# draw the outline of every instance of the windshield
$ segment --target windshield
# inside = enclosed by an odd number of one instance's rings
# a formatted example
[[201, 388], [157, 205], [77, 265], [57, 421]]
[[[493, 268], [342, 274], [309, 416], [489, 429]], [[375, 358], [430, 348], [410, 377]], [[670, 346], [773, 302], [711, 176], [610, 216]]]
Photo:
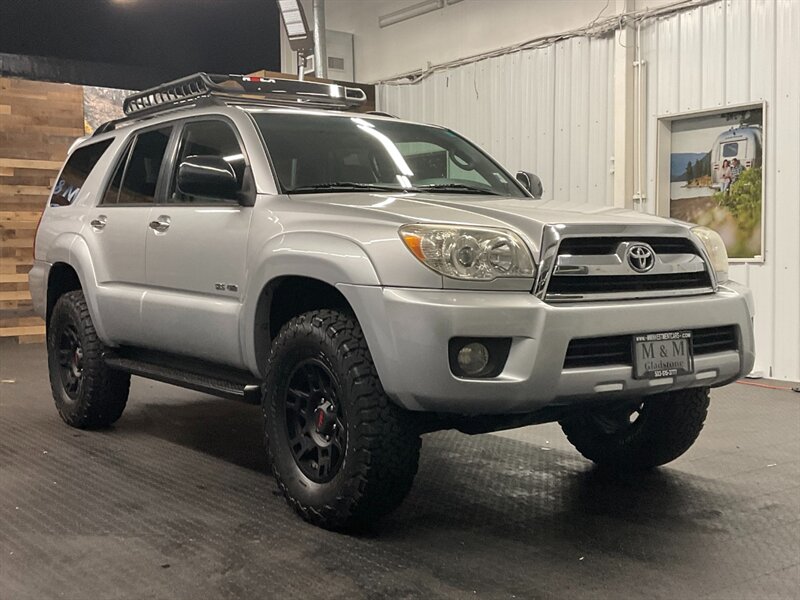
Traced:
[[465, 193], [527, 197], [518, 184], [476, 147], [446, 129], [397, 121], [320, 115], [272, 111], [261, 113], [251, 113], [264, 139], [282, 188], [287, 193], [306, 193], [361, 190], [366, 191], [418, 191], [448, 193]]

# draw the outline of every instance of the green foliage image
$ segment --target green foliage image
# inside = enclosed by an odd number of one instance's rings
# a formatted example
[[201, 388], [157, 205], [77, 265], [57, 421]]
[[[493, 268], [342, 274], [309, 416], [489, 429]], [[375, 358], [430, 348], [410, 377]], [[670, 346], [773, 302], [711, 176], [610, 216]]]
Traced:
[[743, 241], [752, 238], [756, 228], [760, 228], [761, 217], [762, 171], [761, 166], [743, 171], [736, 181], [732, 184], [727, 192], [716, 192], [713, 197], [719, 206], [726, 209], [735, 219], [739, 233], [736, 247], [730, 249], [732, 257], [746, 255], [747, 251], [744, 247]]

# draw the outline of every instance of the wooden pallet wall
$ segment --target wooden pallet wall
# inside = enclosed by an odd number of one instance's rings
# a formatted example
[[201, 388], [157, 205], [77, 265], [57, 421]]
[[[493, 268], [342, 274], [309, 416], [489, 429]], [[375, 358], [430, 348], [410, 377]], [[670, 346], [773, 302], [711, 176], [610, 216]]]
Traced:
[[27, 274], [33, 263], [33, 243], [36, 226], [60, 167], [72, 142], [84, 133], [83, 118], [83, 88], [79, 86], [5, 78], [0, 78], [0, 337], [15, 337], [21, 342], [41, 341], [44, 335], [44, 323], [33, 314], [27, 280]]

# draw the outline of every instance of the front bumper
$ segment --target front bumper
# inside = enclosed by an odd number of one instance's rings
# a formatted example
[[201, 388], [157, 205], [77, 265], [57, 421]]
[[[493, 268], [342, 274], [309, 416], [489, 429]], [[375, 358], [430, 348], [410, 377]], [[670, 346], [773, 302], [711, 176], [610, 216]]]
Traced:
[[[753, 367], [752, 297], [748, 289], [730, 282], [711, 295], [636, 301], [548, 305], [529, 293], [435, 290], [344, 285], [337, 286], [353, 306], [364, 332], [385, 391], [399, 404], [411, 410], [467, 414], [491, 414], [531, 412], [549, 406], [569, 405], [611, 398], [636, 397], [683, 388], [722, 386], [748, 373]], [[633, 380], [631, 367], [621, 365], [564, 369], [564, 360], [570, 339], [725, 326], [738, 326], [739, 349], [696, 356], [693, 374], [655, 380]], [[448, 340], [457, 337], [509, 337], [513, 339], [508, 359], [501, 374], [491, 379], [461, 379], [452, 374], [448, 360]]]

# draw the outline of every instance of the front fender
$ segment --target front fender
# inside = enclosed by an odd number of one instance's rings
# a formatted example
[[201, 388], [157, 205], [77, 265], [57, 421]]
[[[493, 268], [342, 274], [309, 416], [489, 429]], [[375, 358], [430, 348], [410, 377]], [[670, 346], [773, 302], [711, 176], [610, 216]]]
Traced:
[[282, 276], [301, 276], [319, 280], [333, 286], [342, 283], [348, 283], [369, 286], [379, 286], [380, 282], [376, 270], [363, 248], [351, 239], [334, 234], [319, 232], [295, 232], [274, 237], [252, 256], [252, 269], [248, 273], [242, 316], [240, 320], [240, 338], [242, 342], [242, 354], [249, 369], [254, 373], [259, 373], [254, 335], [257, 309], [262, 292], [271, 281]]

